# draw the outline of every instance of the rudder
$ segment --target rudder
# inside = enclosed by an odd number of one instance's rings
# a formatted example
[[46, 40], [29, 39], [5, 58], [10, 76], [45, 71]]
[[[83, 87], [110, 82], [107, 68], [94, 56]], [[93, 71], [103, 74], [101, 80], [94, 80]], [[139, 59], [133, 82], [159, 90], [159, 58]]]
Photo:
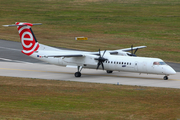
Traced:
[[19, 34], [23, 49], [22, 52], [23, 53], [27, 55], [31, 55], [34, 51], [38, 50], [39, 46], [39, 44], [31, 28], [33, 25], [37, 25], [38, 24], [24, 23], [20, 22], [16, 22], [16, 24], [15, 24], [17, 27]]

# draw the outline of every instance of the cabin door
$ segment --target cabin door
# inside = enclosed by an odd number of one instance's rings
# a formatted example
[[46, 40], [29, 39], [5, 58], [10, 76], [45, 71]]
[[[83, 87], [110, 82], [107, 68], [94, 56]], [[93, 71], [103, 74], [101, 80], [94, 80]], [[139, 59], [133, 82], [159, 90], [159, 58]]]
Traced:
[[135, 71], [138, 71], [138, 61], [135, 61], [135, 66], [134, 64]]
[[147, 62], [145, 61], [143, 61], [142, 68], [143, 71], [146, 72], [147, 72]]

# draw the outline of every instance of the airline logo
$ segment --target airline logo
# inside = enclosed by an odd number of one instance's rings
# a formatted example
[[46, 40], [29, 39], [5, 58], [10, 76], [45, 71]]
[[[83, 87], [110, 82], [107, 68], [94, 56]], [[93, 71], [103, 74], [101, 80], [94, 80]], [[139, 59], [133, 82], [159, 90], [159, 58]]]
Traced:
[[36, 55], [38, 56], [36, 57], [42, 58], [45, 56]]
[[33, 26], [32, 24], [28, 23], [16, 23], [16, 25], [27, 25], [25, 26], [17, 26], [19, 34], [23, 49], [22, 52], [23, 53], [27, 55], [30, 55], [39, 48], [39, 44], [36, 39], [32, 31], [31, 26]]
[[122, 65], [122, 67], [126, 67], [126, 65]]

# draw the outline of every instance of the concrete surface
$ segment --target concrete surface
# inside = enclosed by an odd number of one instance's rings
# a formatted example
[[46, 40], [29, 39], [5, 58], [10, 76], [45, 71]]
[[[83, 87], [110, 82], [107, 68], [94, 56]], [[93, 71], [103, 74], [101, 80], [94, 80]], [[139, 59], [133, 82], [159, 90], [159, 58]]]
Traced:
[[20, 42], [16, 42], [4, 40], [0, 40], [0, 76], [24, 77], [27, 78], [37, 78], [55, 80], [73, 81], [86, 82], [100, 83], [111, 84], [130, 85], [145, 86], [157, 87], [176, 88], [180, 88], [180, 64], [176, 63], [167, 63], [171, 66], [176, 70], [177, 74], [175, 75], [169, 76], [169, 80], [163, 80], [163, 75], [141, 74], [140, 76], [138, 73], [120, 72], [113, 72], [112, 74], [108, 74], [104, 71], [100, 70], [82, 69], [82, 76], [79, 78], [74, 77], [74, 74], [77, 70], [74, 68], [69, 68], [58, 66], [47, 64], [46, 63], [33, 58], [27, 56], [21, 53], [22, 47]]
[[135, 86], [135, 85], [140, 86], [160, 87], [171, 88], [180, 88], [180, 75], [179, 71], [176, 75], [169, 76], [169, 80], [163, 80], [163, 75], [141, 74], [140, 76], [138, 73], [122, 72], [114, 72], [111, 74], [107, 74], [106, 71], [99, 70], [83, 69], [82, 72], [82, 76], [79, 78], [74, 77], [74, 73], [76, 72], [76, 68], [69, 68], [58, 66], [47, 64], [36, 63], [18, 62], [0, 62], [0, 76], [22, 77], [29, 78], [36, 78], [52, 80], [74, 81], [83, 82], [101, 83], [110, 84], [132, 85]]

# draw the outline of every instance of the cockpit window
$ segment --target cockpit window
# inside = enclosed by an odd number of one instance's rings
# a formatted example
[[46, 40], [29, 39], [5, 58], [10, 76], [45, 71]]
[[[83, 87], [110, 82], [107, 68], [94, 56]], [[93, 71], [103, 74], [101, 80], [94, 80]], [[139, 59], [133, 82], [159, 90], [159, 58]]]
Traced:
[[159, 65], [159, 62], [154, 62], [153, 65]]
[[153, 65], [166, 65], [166, 63], [164, 62], [153, 62]]
[[161, 66], [162, 65], [166, 65], [166, 63], [164, 62], [159, 62]]

